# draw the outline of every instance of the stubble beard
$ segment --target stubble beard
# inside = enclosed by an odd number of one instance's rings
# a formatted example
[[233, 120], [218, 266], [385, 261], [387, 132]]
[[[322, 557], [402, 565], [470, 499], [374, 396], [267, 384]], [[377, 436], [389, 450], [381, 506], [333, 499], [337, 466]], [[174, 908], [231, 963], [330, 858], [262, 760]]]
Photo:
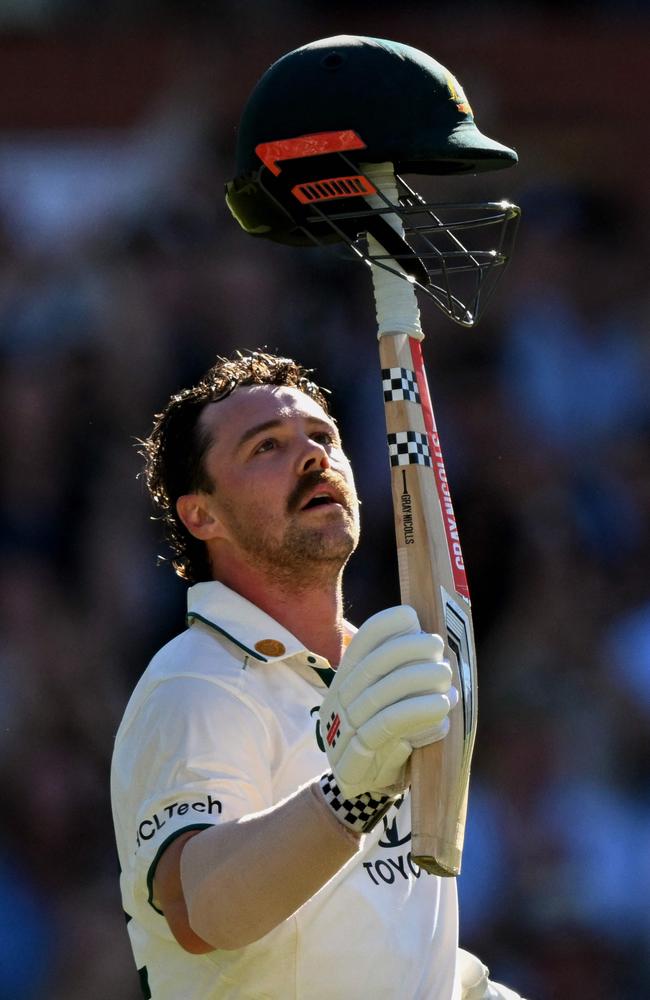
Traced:
[[302, 589], [307, 585], [329, 585], [339, 580], [343, 569], [357, 546], [359, 538], [358, 500], [353, 489], [337, 480], [337, 486], [344, 496], [343, 513], [338, 512], [338, 523], [336, 527], [330, 523], [311, 525], [306, 522], [309, 515], [305, 515], [298, 509], [297, 496], [288, 502], [290, 520], [279, 537], [262, 515], [243, 524], [237, 511], [230, 509], [228, 515], [237, 538], [240, 550], [246, 555], [251, 565], [264, 573], [277, 585], [289, 590]]
[[293, 580], [301, 584], [308, 581], [325, 584], [336, 581], [357, 545], [358, 541], [358, 528], [348, 514], [345, 519], [345, 527], [341, 526], [335, 533], [326, 529], [305, 526], [295, 522], [288, 527], [280, 544], [273, 550], [273, 545], [269, 546], [270, 561], [266, 564], [272, 567], [278, 578], [288, 581]]

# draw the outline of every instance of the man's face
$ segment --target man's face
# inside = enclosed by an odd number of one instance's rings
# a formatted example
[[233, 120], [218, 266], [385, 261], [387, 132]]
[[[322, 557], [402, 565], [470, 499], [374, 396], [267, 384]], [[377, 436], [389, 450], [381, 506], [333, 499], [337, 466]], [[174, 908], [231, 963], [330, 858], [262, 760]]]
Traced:
[[296, 581], [339, 571], [356, 546], [359, 534], [358, 501], [351, 468], [343, 451], [337, 427], [317, 402], [297, 389], [265, 385], [238, 388], [224, 400], [208, 405], [201, 416], [201, 425], [210, 435], [211, 442], [203, 463], [215, 487], [210, 499], [223, 527], [229, 557], [239, 557]]

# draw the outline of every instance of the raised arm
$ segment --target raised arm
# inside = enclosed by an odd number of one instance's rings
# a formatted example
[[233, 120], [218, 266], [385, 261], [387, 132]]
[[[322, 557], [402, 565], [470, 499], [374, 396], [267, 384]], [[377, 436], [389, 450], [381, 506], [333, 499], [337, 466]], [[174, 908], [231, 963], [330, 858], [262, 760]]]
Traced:
[[269, 809], [199, 831], [180, 835], [164, 852], [154, 875], [154, 904], [162, 911], [178, 943], [191, 953], [240, 948], [264, 936], [306, 902], [350, 860], [359, 848], [362, 835], [370, 830], [408, 785], [407, 763], [413, 748], [445, 737], [448, 727], [447, 714], [457, 698], [448, 664], [442, 658], [441, 638], [421, 632], [415, 611], [401, 606], [373, 616], [358, 632], [348, 649], [320, 711], [321, 725], [331, 770]]

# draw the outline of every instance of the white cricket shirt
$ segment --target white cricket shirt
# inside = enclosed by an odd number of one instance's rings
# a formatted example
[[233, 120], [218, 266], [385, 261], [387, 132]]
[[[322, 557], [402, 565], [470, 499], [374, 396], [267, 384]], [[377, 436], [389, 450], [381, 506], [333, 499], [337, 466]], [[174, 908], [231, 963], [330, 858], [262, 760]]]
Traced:
[[193, 586], [188, 593], [188, 629], [165, 646], [152, 660], [132, 694], [116, 737], [111, 776], [112, 804], [121, 872], [121, 890], [131, 943], [145, 995], [157, 1000], [343, 1000], [456, 1000], [457, 905], [455, 880], [426, 875], [410, 860], [410, 802], [394, 806], [366, 839], [360, 852], [292, 916], [253, 944], [239, 950], [192, 956], [178, 945], [150, 897], [156, 862], [170, 841], [181, 832], [231, 820], [272, 806], [330, 768], [316, 726], [329, 666], [265, 613], [217, 581]]

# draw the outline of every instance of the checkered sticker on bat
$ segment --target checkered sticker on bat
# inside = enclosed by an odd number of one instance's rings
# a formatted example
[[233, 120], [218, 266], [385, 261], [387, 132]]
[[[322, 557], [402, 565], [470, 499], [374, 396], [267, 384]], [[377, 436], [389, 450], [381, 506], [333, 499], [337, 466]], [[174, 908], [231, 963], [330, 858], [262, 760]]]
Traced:
[[415, 371], [401, 367], [392, 367], [388, 369], [382, 369], [382, 384], [385, 402], [398, 401], [408, 401], [420, 404], [420, 398]]
[[400, 466], [414, 464], [432, 467], [431, 453], [427, 434], [414, 431], [401, 431], [388, 434], [388, 446], [391, 466]]

